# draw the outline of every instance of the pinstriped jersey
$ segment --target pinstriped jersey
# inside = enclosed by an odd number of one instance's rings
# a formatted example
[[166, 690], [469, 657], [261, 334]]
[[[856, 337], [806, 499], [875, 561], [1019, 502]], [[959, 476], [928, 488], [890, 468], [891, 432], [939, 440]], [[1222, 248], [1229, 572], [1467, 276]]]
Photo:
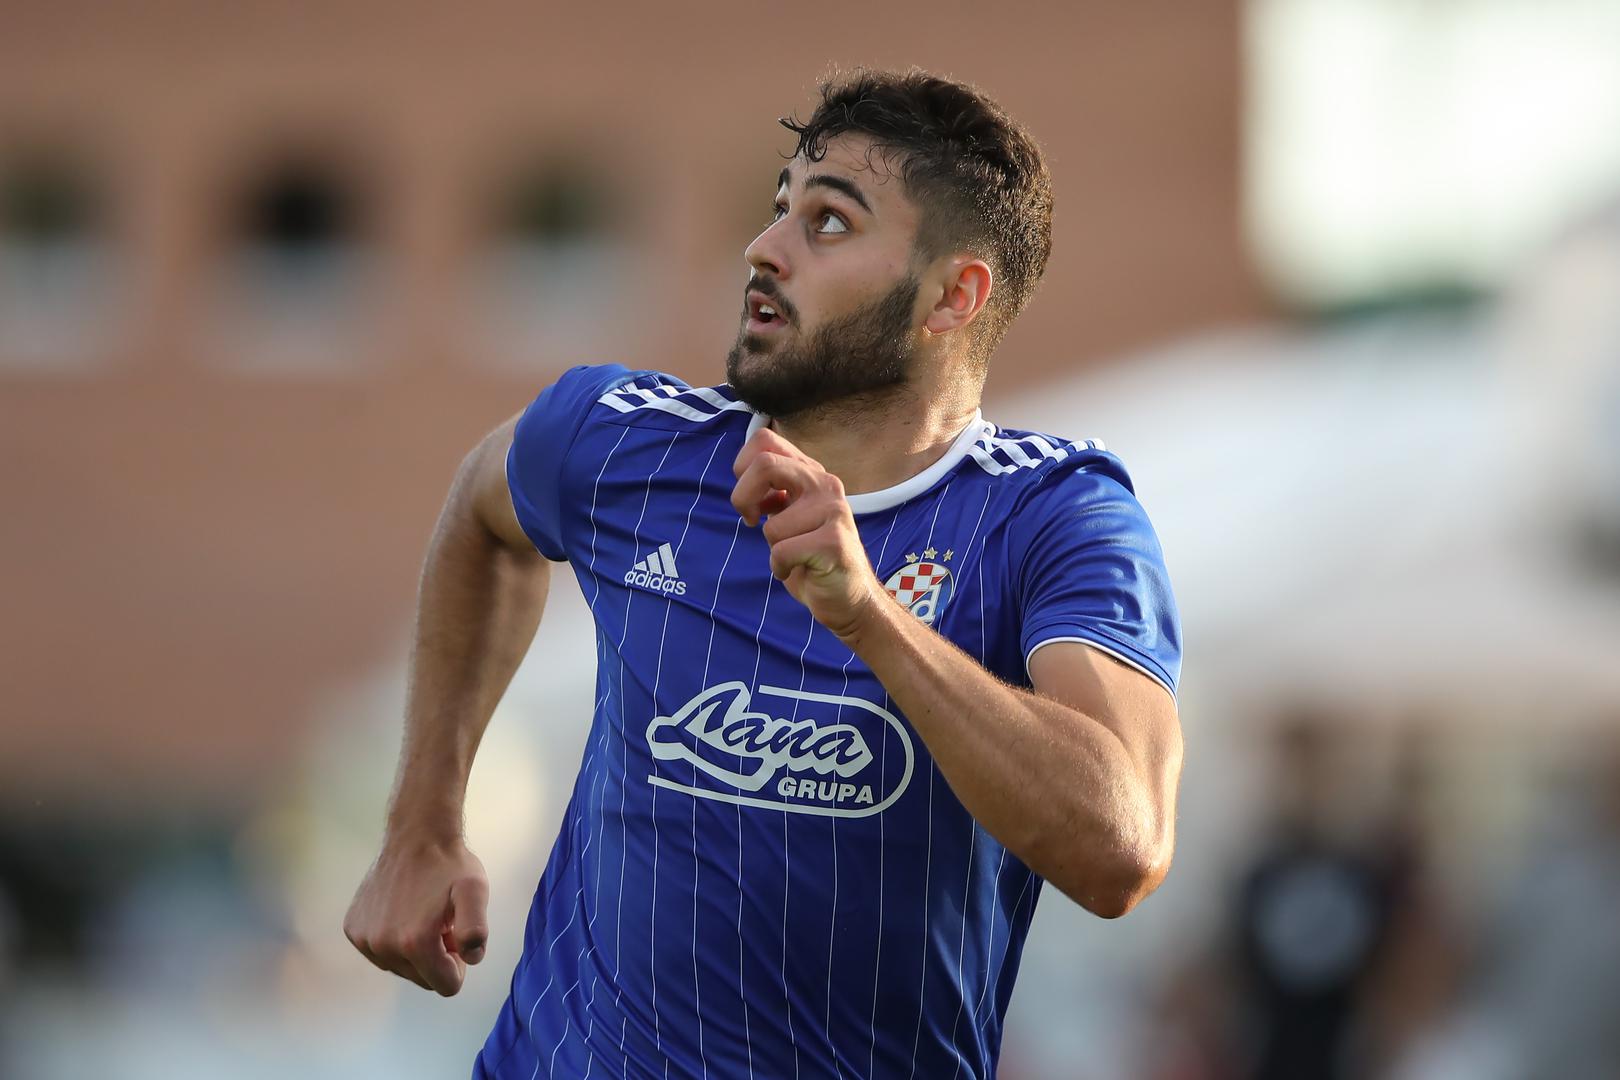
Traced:
[[[516, 516], [541, 554], [571, 563], [596, 622], [596, 709], [576, 785], [527, 921], [524, 950], [504, 1006], [475, 1064], [475, 1077], [987, 1077], [994, 1074], [1003, 1020], [1042, 880], [973, 820], [942, 777], [925, 744], [873, 674], [771, 576], [768, 543], [732, 509], [733, 458], [765, 420], [723, 387], [693, 388], [667, 375], [603, 366], [572, 369], [537, 397], [518, 422], [506, 469]], [[1158, 544], [1120, 462], [1097, 444], [999, 428], [976, 416], [939, 461], [899, 486], [848, 497], [871, 566], [898, 601], [1005, 681], [1028, 687], [1028, 655], [1050, 641], [1083, 640], [1176, 691], [1181, 632]]]

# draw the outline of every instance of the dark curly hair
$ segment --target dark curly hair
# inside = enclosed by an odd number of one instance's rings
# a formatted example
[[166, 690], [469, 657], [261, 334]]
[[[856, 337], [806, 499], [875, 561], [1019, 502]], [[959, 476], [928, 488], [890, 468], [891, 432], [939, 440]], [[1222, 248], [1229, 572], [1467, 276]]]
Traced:
[[791, 117], [778, 121], [799, 139], [792, 155], [819, 162], [825, 155], [829, 139], [848, 133], [864, 135], [895, 170], [922, 213], [916, 241], [916, 254], [927, 259], [962, 250], [985, 260], [995, 277], [976, 351], [983, 359], [1027, 303], [1045, 269], [1051, 247], [1052, 192], [1049, 173], [1040, 149], [1028, 131], [976, 88], [917, 70], [899, 74], [861, 69], [846, 75], [835, 75], [820, 86], [821, 101], [807, 122]]

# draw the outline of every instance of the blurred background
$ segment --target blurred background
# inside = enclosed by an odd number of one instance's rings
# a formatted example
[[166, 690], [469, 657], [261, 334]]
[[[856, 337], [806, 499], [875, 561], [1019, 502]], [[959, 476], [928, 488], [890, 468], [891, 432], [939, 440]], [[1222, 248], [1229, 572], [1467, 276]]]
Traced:
[[1176, 870], [1128, 920], [1104, 924], [1052, 893], [1040, 907], [1010, 1011], [1002, 1074], [1012, 1080], [1511, 1080], [1620, 1078], [1620, 186], [1620, 1], [1606, 0], [1242, 0], [965, 4], [427, 4], [0, 1], [0, 1077], [464, 1077], [505, 993], [529, 899], [556, 830], [590, 718], [590, 623], [570, 574], [559, 573], [536, 646], [495, 717], [473, 776], [468, 830], [494, 881], [491, 953], [459, 998], [444, 1001], [369, 968], [341, 936], [343, 909], [376, 849], [398, 741], [417, 572], [439, 507], [462, 454], [569, 365], [611, 360], [719, 382], [747, 273], [740, 252], [762, 224], [788, 137], [774, 118], [808, 109], [831, 65], [922, 66], [979, 84], [1031, 127], [1048, 150], [1057, 196], [1055, 250], [1044, 286], [994, 359], [985, 413], [1003, 424], [1104, 440], [1126, 460], [1162, 536], [1185, 619], [1185, 769]]

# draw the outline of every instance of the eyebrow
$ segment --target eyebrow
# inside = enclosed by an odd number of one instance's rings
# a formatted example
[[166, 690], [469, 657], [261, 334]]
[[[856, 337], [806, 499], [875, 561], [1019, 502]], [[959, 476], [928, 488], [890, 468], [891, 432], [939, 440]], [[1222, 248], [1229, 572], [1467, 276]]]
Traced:
[[[850, 198], [869, 214], [875, 215], [869, 203], [857, 185], [845, 178], [821, 174], [812, 174], [805, 177], [804, 188], [825, 187], [839, 192]], [[783, 168], [778, 179], [778, 188], [789, 186], [789, 168]]]

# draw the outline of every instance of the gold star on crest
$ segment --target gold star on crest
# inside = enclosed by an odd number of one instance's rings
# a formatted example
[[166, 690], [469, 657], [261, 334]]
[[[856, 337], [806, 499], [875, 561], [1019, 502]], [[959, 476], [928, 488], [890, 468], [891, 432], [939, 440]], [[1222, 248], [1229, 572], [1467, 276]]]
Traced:
[[943, 556], [943, 561], [948, 562], [952, 559], [953, 555], [953, 550], [947, 549]]
[[919, 556], [914, 553], [908, 553], [905, 557], [906, 563], [914, 563], [919, 560]]
[[925, 558], [932, 560], [937, 557], [937, 548], [929, 547], [924, 550], [923, 554]]

